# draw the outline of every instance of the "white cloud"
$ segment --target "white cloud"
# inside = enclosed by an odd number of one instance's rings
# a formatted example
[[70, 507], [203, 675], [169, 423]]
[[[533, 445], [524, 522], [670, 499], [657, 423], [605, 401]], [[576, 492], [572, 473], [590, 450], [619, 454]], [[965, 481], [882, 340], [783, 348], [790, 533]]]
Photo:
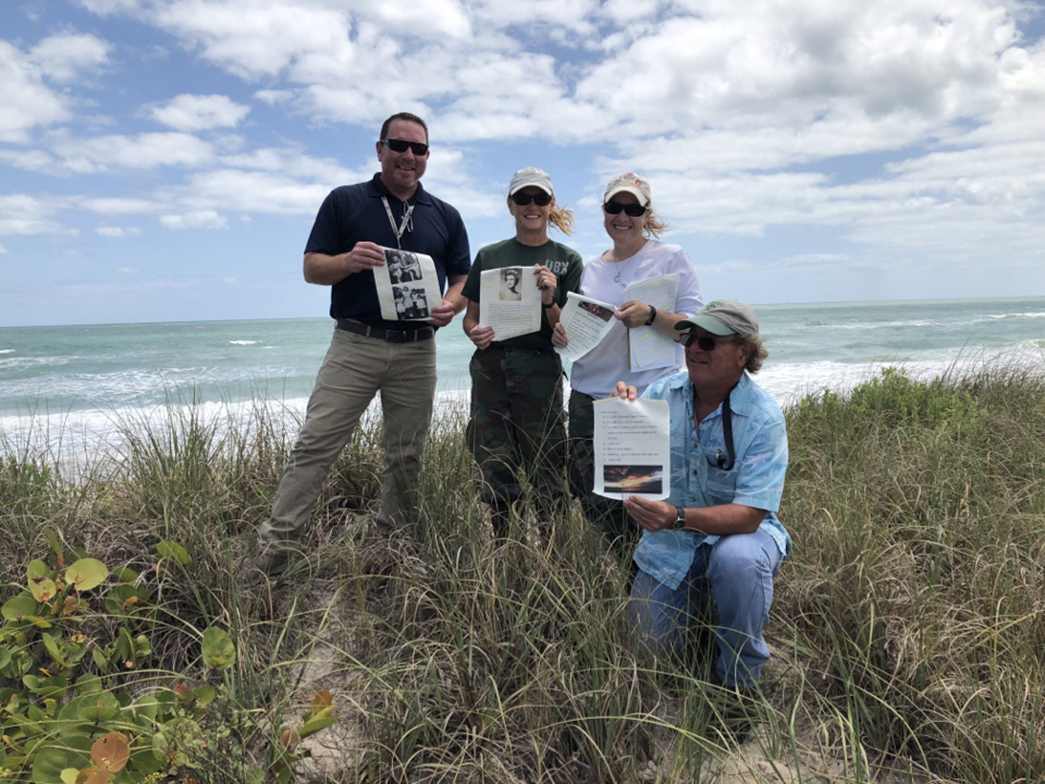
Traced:
[[77, 174], [90, 174], [110, 171], [114, 169], [151, 169], [162, 166], [198, 167], [212, 160], [214, 156], [212, 145], [190, 134], [178, 133], [145, 133], [134, 136], [120, 135], [108, 135], [83, 139], [65, 138], [53, 143], [53, 151], [61, 160], [61, 166]]
[[202, 210], [180, 214], [160, 215], [161, 226], [174, 230], [205, 229], [227, 229], [227, 219], [213, 210]]
[[7, 254], [9, 253], [8, 249], [0, 243], [0, 255]]
[[101, 15], [106, 15], [131, 12], [137, 10], [139, 6], [138, 0], [79, 0], [80, 4], [94, 13]]
[[199, 95], [181, 94], [164, 105], [153, 107], [150, 113], [153, 119], [178, 131], [191, 132], [222, 127], [235, 127], [245, 118], [251, 107], [235, 103], [225, 95]]
[[126, 267], [120, 267], [116, 270], [123, 274], [135, 274], [139, 272], [138, 268]]
[[314, 213], [317, 206], [336, 183], [315, 184], [301, 182], [289, 177], [232, 169], [223, 169], [194, 175], [185, 187], [171, 191], [172, 198], [189, 207], [206, 213], [219, 209], [224, 210], [257, 212], [265, 214], [305, 214]]
[[0, 195], [0, 236], [9, 235], [37, 235], [41, 234], [68, 235], [74, 233], [51, 218], [61, 205], [61, 200], [41, 199], [25, 194], [12, 194], [10, 195]]
[[64, 98], [54, 92], [43, 83], [40, 69], [15, 47], [5, 41], [0, 40], [0, 142], [21, 144], [30, 140], [30, 131], [39, 126], [46, 126], [67, 119], [71, 113]]
[[291, 90], [280, 90], [266, 89], [257, 91], [253, 94], [255, 98], [271, 106], [290, 101], [295, 97], [295, 92]]
[[346, 13], [308, 3], [270, 2], [247, 0], [225, 0], [221, 3], [204, 0], [175, 0], [158, 8], [155, 17], [159, 24], [181, 38], [191, 47], [200, 47], [202, 56], [247, 79], [276, 75], [303, 53], [318, 51], [341, 51], [349, 48], [349, 21]]
[[133, 198], [107, 197], [86, 198], [80, 201], [80, 206], [92, 212], [104, 215], [121, 215], [149, 213], [156, 211], [157, 206], [154, 202], [143, 199]]
[[33, 48], [28, 58], [39, 67], [41, 73], [46, 77], [59, 82], [68, 82], [76, 78], [81, 71], [104, 64], [108, 61], [108, 54], [111, 48], [110, 44], [90, 34], [60, 34], [45, 39]]
[[141, 230], [135, 227], [128, 227], [102, 226], [96, 228], [96, 232], [102, 236], [117, 238], [140, 236]]

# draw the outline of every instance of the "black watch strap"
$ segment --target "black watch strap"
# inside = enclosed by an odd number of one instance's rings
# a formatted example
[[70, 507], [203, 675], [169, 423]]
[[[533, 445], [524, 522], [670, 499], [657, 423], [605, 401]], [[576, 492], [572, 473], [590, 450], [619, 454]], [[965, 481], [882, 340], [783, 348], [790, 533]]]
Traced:
[[685, 513], [683, 508], [676, 505], [677, 517], [672, 526], [673, 530], [682, 530], [685, 525]]

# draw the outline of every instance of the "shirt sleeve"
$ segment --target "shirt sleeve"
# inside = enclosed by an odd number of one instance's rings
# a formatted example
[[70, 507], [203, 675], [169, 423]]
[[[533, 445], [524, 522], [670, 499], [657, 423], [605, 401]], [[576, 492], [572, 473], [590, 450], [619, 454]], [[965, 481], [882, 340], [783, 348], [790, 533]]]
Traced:
[[693, 263], [684, 249], [679, 248], [678, 255], [674, 262], [675, 269], [680, 274], [678, 295], [677, 293], [675, 312], [693, 317], [704, 304], [700, 287]]
[[337, 191], [331, 191], [324, 200], [319, 209], [305, 248], [305, 253], [320, 253], [328, 255], [336, 255], [343, 252], [344, 241], [339, 217], [341, 213], [338, 203]]
[[563, 279], [559, 281], [557, 289], [558, 298], [556, 301], [562, 308], [566, 304], [568, 292], [579, 293], [581, 279], [584, 269], [584, 264], [579, 254], [572, 252], [569, 258], [569, 264], [567, 272]]
[[788, 460], [788, 447], [785, 422], [782, 417], [760, 422], [750, 445], [745, 451], [740, 464], [733, 502], [759, 509], [775, 512], [779, 511]]

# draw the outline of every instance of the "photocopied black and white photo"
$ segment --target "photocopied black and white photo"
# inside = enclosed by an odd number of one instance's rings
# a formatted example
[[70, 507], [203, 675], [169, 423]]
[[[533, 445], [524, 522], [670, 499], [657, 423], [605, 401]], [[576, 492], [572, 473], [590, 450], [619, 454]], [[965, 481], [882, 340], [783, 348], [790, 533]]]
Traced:
[[480, 325], [493, 327], [499, 341], [539, 331], [541, 326], [541, 295], [535, 281], [533, 266], [521, 267], [508, 267], [483, 271], [480, 278]]
[[400, 249], [384, 248], [385, 266], [374, 267], [374, 278], [383, 320], [426, 320], [430, 318], [432, 308], [440, 304], [442, 296], [434, 263], [430, 256]]

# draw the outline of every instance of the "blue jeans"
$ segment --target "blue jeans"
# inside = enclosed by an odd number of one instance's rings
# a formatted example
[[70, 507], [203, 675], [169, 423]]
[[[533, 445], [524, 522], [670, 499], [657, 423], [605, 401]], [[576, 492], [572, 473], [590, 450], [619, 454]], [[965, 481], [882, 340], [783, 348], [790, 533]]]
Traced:
[[720, 654], [717, 664], [718, 679], [730, 686], [750, 687], [758, 684], [762, 666], [771, 657], [762, 633], [767, 623], [773, 594], [773, 581], [783, 561], [783, 556], [773, 538], [761, 529], [751, 534], [736, 534], [723, 537], [712, 545], [704, 544], [697, 547], [690, 570], [677, 589], [670, 589], [642, 570], [637, 573], [630, 595], [629, 610], [637, 631], [657, 654], [679, 653], [691, 622], [702, 616], [708, 606], [709, 591], [717, 609], [720, 623], [715, 632]]

